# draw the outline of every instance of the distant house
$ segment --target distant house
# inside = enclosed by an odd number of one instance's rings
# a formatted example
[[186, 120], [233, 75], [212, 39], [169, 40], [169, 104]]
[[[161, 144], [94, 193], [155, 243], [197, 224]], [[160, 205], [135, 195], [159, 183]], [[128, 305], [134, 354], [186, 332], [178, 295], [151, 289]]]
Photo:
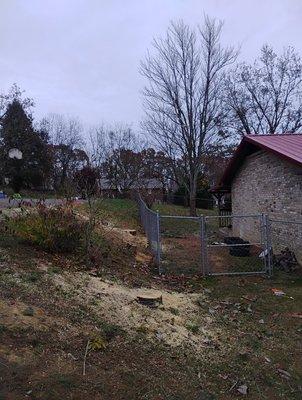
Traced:
[[[101, 196], [107, 198], [130, 197], [136, 192], [139, 192], [143, 195], [151, 195], [154, 200], [162, 201], [165, 193], [164, 187], [162, 182], [154, 178], [144, 178], [130, 184], [120, 185], [116, 185], [111, 181], [107, 179], [100, 179], [100, 192]], [[125, 190], [124, 187], [128, 187], [130, 189]]]
[[[283, 134], [281, 135], [249, 135], [244, 137], [226, 168], [219, 185], [214, 189], [218, 193], [231, 193], [232, 215], [260, 214], [264, 213], [277, 220], [302, 221], [302, 134]], [[291, 224], [272, 224], [272, 237], [274, 241], [280, 248], [289, 247], [295, 250], [297, 256], [302, 262], [302, 226]], [[249, 223], [248, 219], [233, 218], [233, 234], [247, 239], [251, 241], [255, 239], [257, 228]]]

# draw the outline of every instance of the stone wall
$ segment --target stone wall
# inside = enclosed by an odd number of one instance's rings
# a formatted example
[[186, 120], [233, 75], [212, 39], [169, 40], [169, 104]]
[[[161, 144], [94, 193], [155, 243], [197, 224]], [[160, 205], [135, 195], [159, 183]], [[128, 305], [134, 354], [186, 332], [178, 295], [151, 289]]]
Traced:
[[[259, 214], [264, 213], [269, 215], [271, 219], [275, 219], [295, 221], [302, 221], [302, 168], [294, 165], [269, 152], [260, 151], [247, 157], [234, 178], [232, 185], [232, 212], [234, 215], [243, 214]], [[272, 222], [271, 227], [273, 248], [276, 252], [285, 247], [290, 247], [294, 252], [302, 265], [302, 225], [294, 224], [284, 224]], [[259, 233], [259, 223], [254, 218], [234, 218], [233, 223], [233, 233], [250, 241], [258, 241], [260, 236]]]

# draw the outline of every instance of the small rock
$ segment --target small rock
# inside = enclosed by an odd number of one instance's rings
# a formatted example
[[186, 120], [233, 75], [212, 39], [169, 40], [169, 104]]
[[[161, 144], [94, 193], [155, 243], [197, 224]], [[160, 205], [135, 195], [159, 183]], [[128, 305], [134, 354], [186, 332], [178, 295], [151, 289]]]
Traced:
[[240, 385], [237, 389], [238, 392], [243, 395], [247, 395], [248, 389], [247, 385], [243, 384], [245, 385]]
[[34, 315], [34, 311], [32, 307], [28, 307], [24, 310], [23, 310], [22, 314], [25, 316], [32, 316]]
[[137, 301], [142, 304], [146, 306], [152, 307], [156, 307], [160, 304], [163, 304], [162, 294], [161, 296], [143, 295], [139, 295], [141, 296], [137, 296]]

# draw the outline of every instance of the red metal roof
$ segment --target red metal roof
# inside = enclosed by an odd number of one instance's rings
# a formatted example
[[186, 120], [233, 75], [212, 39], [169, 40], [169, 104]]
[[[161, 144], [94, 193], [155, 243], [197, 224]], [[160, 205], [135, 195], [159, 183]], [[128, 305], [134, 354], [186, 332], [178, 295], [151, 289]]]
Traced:
[[250, 135], [246, 136], [242, 139], [260, 146], [264, 149], [272, 152], [288, 159], [288, 161], [294, 162], [302, 165], [302, 134], [277, 134], [273, 135]]
[[258, 135], [254, 134], [245, 136], [242, 140], [228, 164], [219, 185], [213, 190], [216, 191], [220, 189], [223, 190], [230, 188], [231, 182], [236, 172], [242, 163], [245, 157], [261, 149], [271, 152], [286, 160], [302, 167], [302, 134], [285, 134], [263, 135]]

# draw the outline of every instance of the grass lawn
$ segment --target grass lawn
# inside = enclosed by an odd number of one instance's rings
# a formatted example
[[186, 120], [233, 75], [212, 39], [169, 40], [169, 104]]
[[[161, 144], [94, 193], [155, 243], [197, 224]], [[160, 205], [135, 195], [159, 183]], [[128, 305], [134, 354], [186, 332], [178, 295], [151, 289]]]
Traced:
[[[184, 207], [175, 205], [167, 204], [157, 204], [153, 206], [153, 209], [159, 212], [161, 216], [161, 228], [162, 236], [167, 237], [185, 237], [191, 235], [198, 235], [200, 231], [200, 220], [190, 220], [175, 218], [166, 218], [163, 216], [189, 216], [189, 209]], [[208, 209], [197, 209], [197, 217], [202, 215], [207, 216], [217, 215], [217, 210], [215, 209], [212, 210]]]
[[125, 227], [131, 229], [138, 228], [139, 224], [139, 219], [137, 206], [135, 201], [127, 199], [100, 199], [97, 204], [98, 212], [98, 217], [104, 220], [108, 220], [112, 223], [117, 225], [120, 227]]
[[[190, 209], [182, 206], [180, 206], [171, 204], [167, 204], [161, 203], [163, 204], [156, 204], [152, 206], [153, 210], [160, 211], [158, 212], [162, 215], [171, 215], [188, 216], [190, 215], [189, 210]], [[212, 215], [217, 215], [217, 210], [215, 209], [197, 209], [197, 214], [198, 216], [203, 215], [207, 216]]]
[[[128, 199], [100, 199], [96, 201], [94, 206], [96, 210], [96, 215], [100, 222], [114, 226], [117, 226], [121, 228], [136, 229], [140, 229], [140, 224], [138, 211], [136, 202], [132, 200]], [[88, 205], [84, 204], [78, 207], [81, 210], [86, 210]]]

